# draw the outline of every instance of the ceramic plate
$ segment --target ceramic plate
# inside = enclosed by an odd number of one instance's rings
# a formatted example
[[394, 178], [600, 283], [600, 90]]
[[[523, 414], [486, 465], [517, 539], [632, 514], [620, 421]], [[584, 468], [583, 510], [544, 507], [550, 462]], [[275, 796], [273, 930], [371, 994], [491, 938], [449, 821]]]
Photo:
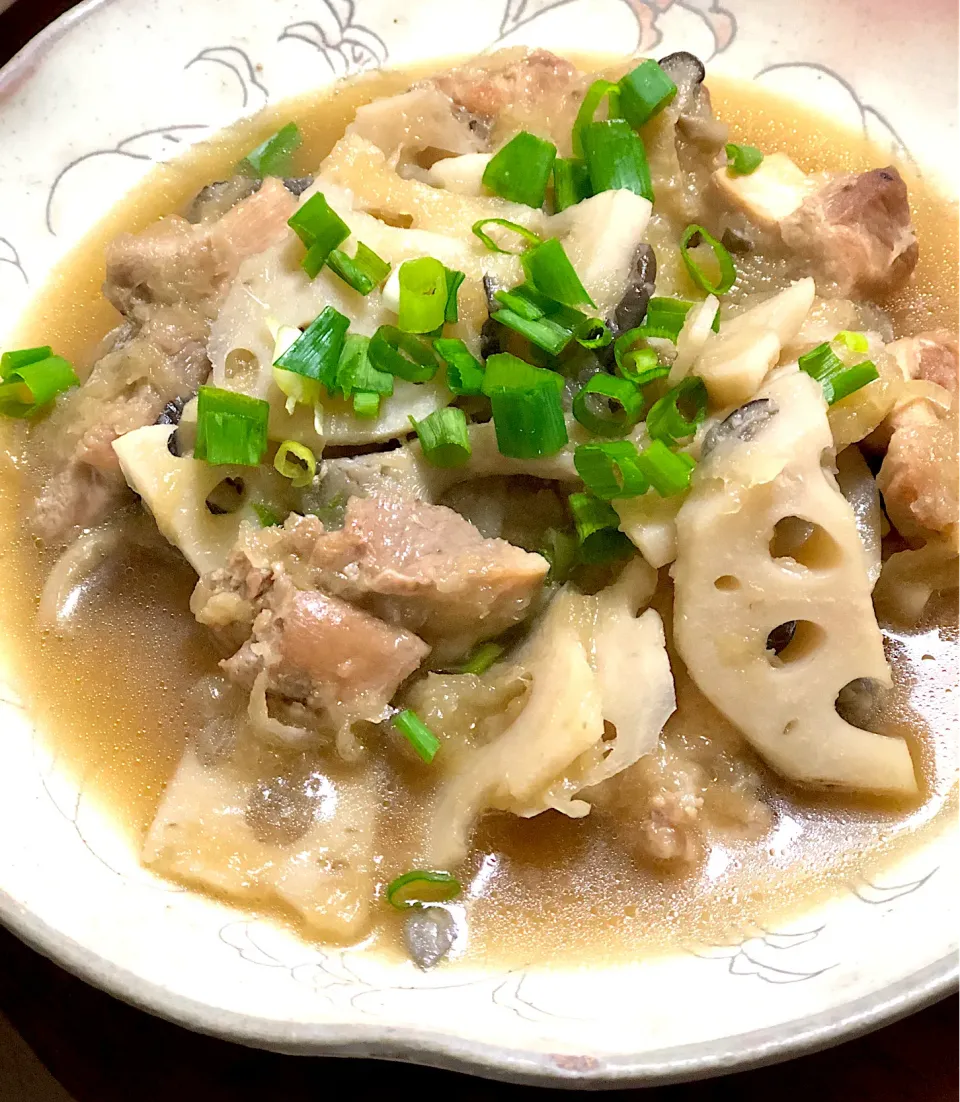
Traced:
[[[2, 690], [0, 776], [0, 910], [3, 921], [39, 950], [119, 997], [193, 1028], [276, 1050], [394, 1057], [529, 1082], [651, 1083], [700, 1076], [787, 1057], [862, 1032], [945, 994], [955, 979], [957, 838], [953, 829], [799, 919], [764, 929], [744, 929], [727, 944], [687, 944], [669, 956], [618, 967], [559, 971], [536, 964], [510, 971], [474, 967], [422, 975], [412, 966], [310, 947], [281, 930], [154, 878], [36, 731], [9, 686]], [[695, 51], [716, 69], [807, 100], [948, 181], [957, 181], [956, 0], [926, 0], [922, 22], [899, 0], [807, 0], [803, 5], [745, 0], [233, 0], [88, 0], [48, 29], [0, 72], [0, 339], [64, 252], [156, 163], [266, 104], [367, 68], [462, 54], [500, 45], [534, 44], [557, 50]]]

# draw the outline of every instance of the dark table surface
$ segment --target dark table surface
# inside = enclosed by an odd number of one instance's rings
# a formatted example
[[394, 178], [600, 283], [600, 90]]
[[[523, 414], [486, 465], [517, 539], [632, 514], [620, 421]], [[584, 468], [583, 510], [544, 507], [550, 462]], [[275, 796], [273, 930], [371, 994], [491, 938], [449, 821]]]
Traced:
[[[400, 1098], [449, 1092], [461, 1102], [492, 1098], [530, 1102], [548, 1095], [546, 1090], [502, 1086], [450, 1073], [370, 1061], [343, 1061], [282, 1057], [195, 1035], [127, 1006], [77, 980], [0, 930], [0, 1102], [206, 1102], [310, 1102], [348, 1081], [353, 1095], [363, 1098], [378, 1093]], [[869, 1036], [791, 1063], [691, 1085], [656, 1089], [643, 1095], [652, 1102], [711, 1102], [718, 1099], [838, 1102], [956, 1102], [958, 1095], [958, 1002], [955, 996]], [[56, 16], [73, 5], [67, 0], [19, 0], [0, 16], [0, 65]], [[638, 1097], [639, 1092], [613, 1092], [612, 1098]]]

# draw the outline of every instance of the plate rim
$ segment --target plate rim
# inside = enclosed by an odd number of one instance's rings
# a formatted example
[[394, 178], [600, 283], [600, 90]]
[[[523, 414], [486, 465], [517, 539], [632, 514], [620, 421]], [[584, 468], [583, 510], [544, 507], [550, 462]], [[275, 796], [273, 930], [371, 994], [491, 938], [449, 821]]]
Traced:
[[[500, 1081], [537, 1086], [620, 1088], [666, 1085], [756, 1068], [800, 1057], [851, 1040], [931, 1005], [960, 989], [960, 958], [955, 950], [905, 978], [826, 1010], [730, 1037], [654, 1050], [640, 1056], [571, 1056], [509, 1048], [477, 1040], [460, 1039], [438, 1031], [363, 1023], [288, 1023], [220, 1008], [179, 994], [114, 963], [53, 927], [0, 888], [0, 923], [31, 948], [80, 979], [131, 1006], [194, 1031], [245, 1045], [288, 1054], [371, 1058], [410, 1063], [475, 1074]], [[82, 0], [36, 34], [0, 70], [0, 102], [28, 76], [36, 61], [73, 28], [115, 0]]]

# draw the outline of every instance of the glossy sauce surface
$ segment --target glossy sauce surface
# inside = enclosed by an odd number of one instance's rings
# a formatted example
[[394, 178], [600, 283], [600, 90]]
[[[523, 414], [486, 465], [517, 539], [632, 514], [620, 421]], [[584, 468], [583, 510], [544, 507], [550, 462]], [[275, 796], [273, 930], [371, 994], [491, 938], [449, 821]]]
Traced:
[[[492, 816], [480, 826], [470, 860], [470, 946], [489, 959], [591, 959], [656, 951], [689, 939], [710, 939], [782, 915], [841, 887], [946, 822], [955, 809], [956, 669], [956, 606], [942, 601], [915, 632], [887, 636], [897, 687], [884, 731], [910, 737], [923, 768], [924, 800], [910, 808], [796, 793], [771, 778], [767, 798], [776, 812], [773, 831], [761, 841], [713, 843], [695, 873], [675, 878], [637, 867], [600, 814], [575, 822], [552, 812], [531, 821]], [[51, 560], [27, 534], [22, 520], [40, 473], [21, 426], [8, 429], [0, 474], [0, 542], [5, 568], [0, 575], [4, 657], [12, 680], [60, 755], [114, 815], [138, 846], [191, 728], [182, 698], [198, 676], [214, 670], [217, 656], [187, 608], [195, 576], [176, 556], [135, 549], [101, 568], [77, 597], [73, 635], [61, 638], [39, 632], [35, 623], [36, 601]], [[75, 249], [39, 296], [19, 335], [19, 346], [49, 343], [85, 370], [97, 341], [118, 319], [101, 295], [104, 245], [122, 230], [136, 230], [183, 205], [205, 184], [223, 177], [247, 150], [292, 118], [305, 134], [297, 169], [310, 172], [343, 131], [357, 105], [407, 87], [409, 74], [378, 74], [323, 94], [280, 105], [202, 144], [176, 163], [160, 166]], [[886, 163], [862, 138], [748, 85], [711, 79], [716, 115], [731, 125], [731, 139], [786, 151], [806, 170], [857, 170]], [[922, 256], [912, 286], [887, 305], [899, 335], [957, 325], [957, 226], [955, 208], [906, 172]], [[387, 781], [394, 798], [380, 836], [400, 838], [424, 795], [401, 764]], [[688, 682], [680, 685], [680, 723], [686, 731], [709, 730], [717, 714]], [[397, 944], [397, 924], [388, 915], [374, 939], [385, 950]], [[384, 860], [401, 865], [402, 841]]]

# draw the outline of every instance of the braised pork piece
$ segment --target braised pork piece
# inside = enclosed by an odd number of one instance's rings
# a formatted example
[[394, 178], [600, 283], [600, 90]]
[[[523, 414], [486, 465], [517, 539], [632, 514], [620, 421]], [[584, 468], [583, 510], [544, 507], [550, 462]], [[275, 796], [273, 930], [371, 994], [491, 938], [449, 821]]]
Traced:
[[[590, 838], [584, 894], [607, 866], [639, 884], [700, 884], [711, 854], [733, 845], [762, 863], [781, 825], [813, 806], [824, 822], [858, 814], [896, 822], [945, 792], [922, 722], [902, 718], [907, 669], [892, 642], [918, 625], [952, 639], [949, 591], [957, 586], [957, 337], [949, 327], [904, 328], [898, 311], [921, 255], [905, 181], [895, 166], [808, 173], [783, 149], [747, 146], [714, 113], [702, 63], [687, 52], [623, 64], [599, 77], [543, 50], [487, 55], [364, 103], [317, 162], [303, 164], [297, 124], [282, 126], [181, 209], [108, 245], [103, 293], [121, 319], [77, 373], [48, 347], [7, 350], [1, 410], [27, 423], [24, 450], [35, 491], [22, 508], [51, 568], [40, 602], [41, 627], [80, 640], [85, 594], [131, 553], [149, 558], [172, 594], [189, 572], [193, 683], [183, 712], [188, 738], [145, 833], [142, 861], [158, 873], [254, 909], [273, 909], [313, 939], [355, 943], [397, 921], [408, 953], [424, 969], [444, 961], [486, 903], [491, 829], [533, 839], [549, 864]], [[519, 892], [537, 880], [530, 861], [516, 861]]]

